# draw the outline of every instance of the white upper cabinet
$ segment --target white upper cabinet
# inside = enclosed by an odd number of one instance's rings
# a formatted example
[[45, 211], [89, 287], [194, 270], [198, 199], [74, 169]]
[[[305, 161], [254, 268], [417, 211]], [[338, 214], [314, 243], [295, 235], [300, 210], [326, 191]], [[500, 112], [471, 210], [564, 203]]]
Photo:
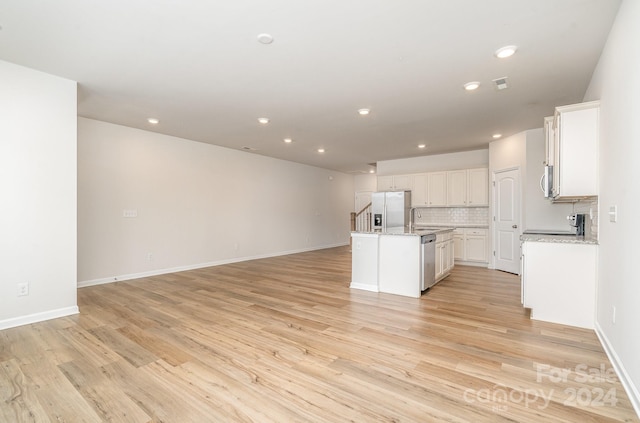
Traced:
[[433, 172], [427, 174], [427, 198], [429, 207], [442, 207], [447, 206], [447, 172]]
[[377, 191], [396, 191], [413, 190], [413, 175], [408, 175], [379, 176], [377, 179]]
[[377, 177], [377, 191], [389, 191], [408, 190], [412, 192], [411, 207], [481, 207], [488, 206], [488, 168], [469, 169], [413, 174], [382, 176]]
[[451, 171], [447, 172], [447, 206], [457, 206], [462, 207], [467, 206], [467, 170], [458, 170], [456, 171]]
[[447, 205], [451, 207], [479, 207], [488, 206], [488, 168], [478, 168], [476, 169], [467, 169], [447, 172]]
[[380, 191], [391, 191], [394, 189], [393, 186], [393, 176], [378, 176], [377, 179], [377, 190]]
[[395, 175], [394, 178], [394, 189], [397, 190], [412, 190], [413, 188], [413, 175]]
[[467, 205], [471, 207], [475, 207], [488, 206], [489, 202], [489, 194], [488, 196], [489, 186], [488, 181], [489, 177], [487, 168], [479, 168], [475, 169], [469, 169], [467, 172], [468, 179], [467, 190]]
[[557, 200], [577, 198], [598, 195], [597, 184], [599, 121], [599, 101], [594, 101], [574, 105], [564, 106], [556, 108], [553, 127], [555, 140], [553, 162], [553, 199]]
[[412, 202], [412, 207], [423, 207], [427, 206], [427, 181], [428, 177], [426, 173], [419, 174], [415, 174], [413, 181], [413, 186], [411, 198]]

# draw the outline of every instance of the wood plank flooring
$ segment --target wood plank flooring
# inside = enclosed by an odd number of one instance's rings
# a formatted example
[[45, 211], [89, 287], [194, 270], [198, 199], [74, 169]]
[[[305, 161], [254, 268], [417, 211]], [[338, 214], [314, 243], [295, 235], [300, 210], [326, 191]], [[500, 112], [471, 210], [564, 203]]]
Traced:
[[78, 296], [81, 315], [0, 331], [0, 422], [524, 422], [639, 422], [593, 331], [528, 320], [521, 306], [519, 278], [505, 273], [458, 265], [450, 276], [418, 299], [349, 289], [351, 258], [348, 246], [215, 267], [79, 289]]

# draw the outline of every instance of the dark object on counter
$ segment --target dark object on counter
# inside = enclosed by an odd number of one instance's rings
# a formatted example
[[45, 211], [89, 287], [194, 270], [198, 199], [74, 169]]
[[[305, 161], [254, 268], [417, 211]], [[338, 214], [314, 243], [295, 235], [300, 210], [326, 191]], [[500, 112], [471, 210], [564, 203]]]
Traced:
[[577, 214], [573, 214], [569, 216], [570, 225], [576, 228], [576, 235], [579, 236], [584, 236], [585, 234], [586, 214], [578, 213]]

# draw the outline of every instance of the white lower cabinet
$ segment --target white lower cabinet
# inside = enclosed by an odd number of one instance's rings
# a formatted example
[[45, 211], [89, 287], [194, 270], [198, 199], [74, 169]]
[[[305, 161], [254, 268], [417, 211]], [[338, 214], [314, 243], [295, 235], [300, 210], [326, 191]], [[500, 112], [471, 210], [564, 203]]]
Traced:
[[449, 276], [454, 265], [453, 254], [453, 233], [451, 231], [443, 233], [436, 234], [435, 257], [435, 281], [437, 282]]
[[480, 228], [458, 228], [453, 232], [454, 256], [455, 260], [465, 262], [481, 264], [487, 264], [489, 259], [488, 252], [488, 229]]
[[525, 241], [522, 245], [522, 273], [521, 280], [524, 306], [531, 309], [531, 319], [540, 320], [591, 329], [594, 329], [595, 315], [596, 268], [597, 244], [583, 244]]

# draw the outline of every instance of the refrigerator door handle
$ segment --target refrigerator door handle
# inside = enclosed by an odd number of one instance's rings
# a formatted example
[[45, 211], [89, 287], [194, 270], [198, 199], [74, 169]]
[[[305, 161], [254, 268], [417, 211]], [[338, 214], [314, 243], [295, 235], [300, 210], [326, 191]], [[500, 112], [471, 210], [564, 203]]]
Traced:
[[385, 232], [386, 232], [387, 228], [387, 209], [386, 200], [385, 203], [383, 207], [383, 214], [382, 231]]

